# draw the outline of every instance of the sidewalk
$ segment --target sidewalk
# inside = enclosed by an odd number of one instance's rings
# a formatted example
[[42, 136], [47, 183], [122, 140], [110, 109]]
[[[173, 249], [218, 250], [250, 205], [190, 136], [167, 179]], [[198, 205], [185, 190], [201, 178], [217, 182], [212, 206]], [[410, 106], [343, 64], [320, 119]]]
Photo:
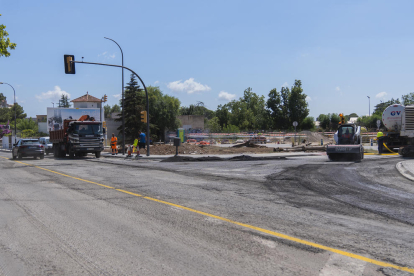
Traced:
[[400, 173], [401, 174], [408, 179], [414, 181], [414, 160], [404, 160], [406, 161], [402, 161], [396, 164], [396, 168]]

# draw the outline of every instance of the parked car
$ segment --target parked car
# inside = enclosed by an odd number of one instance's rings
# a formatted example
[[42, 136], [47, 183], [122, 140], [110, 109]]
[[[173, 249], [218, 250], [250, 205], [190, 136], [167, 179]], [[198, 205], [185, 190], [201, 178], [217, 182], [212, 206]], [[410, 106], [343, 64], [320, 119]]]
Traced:
[[230, 144], [230, 141], [227, 139], [223, 139], [221, 142], [221, 144]]
[[53, 144], [50, 142], [49, 137], [41, 137], [40, 139], [39, 137], [39, 142], [44, 146], [45, 152], [48, 156], [49, 153], [53, 153]]
[[244, 140], [240, 139], [239, 139], [235, 141], [235, 144], [240, 144], [244, 143]]
[[38, 156], [41, 159], [45, 158], [44, 157], [44, 153], [45, 153], [43, 145], [39, 143], [39, 140], [35, 139], [20, 139], [17, 143], [13, 145], [12, 154], [12, 158], [15, 159], [17, 158], [22, 159], [22, 157], [28, 157], [32, 156], [35, 160]]

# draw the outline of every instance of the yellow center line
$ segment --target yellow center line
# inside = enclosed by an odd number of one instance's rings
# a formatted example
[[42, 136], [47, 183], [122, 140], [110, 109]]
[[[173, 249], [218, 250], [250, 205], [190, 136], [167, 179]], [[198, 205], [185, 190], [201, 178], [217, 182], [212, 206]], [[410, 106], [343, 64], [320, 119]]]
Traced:
[[[277, 237], [283, 239], [328, 251], [363, 261], [384, 267], [388, 267], [407, 272], [414, 273], [414, 268], [400, 266], [390, 263], [380, 261], [359, 255], [341, 250], [297, 238], [287, 235], [262, 228], [247, 224], [239, 222], [229, 219], [208, 213], [187, 207], [169, 202], [146, 196], [113, 187], [95, 182], [72, 176], [61, 173], [51, 170], [18, 161], [13, 161], [18, 163], [36, 168], [56, 174], [66, 177], [85, 182], [101, 186], [102, 187], [115, 190], [120, 192], [139, 197], [152, 201], [167, 205], [172, 206], [195, 213], [205, 216], [213, 218], [243, 227], [251, 229]], [[1, 158], [9, 160], [11, 159], [4, 157], [0, 156]]]

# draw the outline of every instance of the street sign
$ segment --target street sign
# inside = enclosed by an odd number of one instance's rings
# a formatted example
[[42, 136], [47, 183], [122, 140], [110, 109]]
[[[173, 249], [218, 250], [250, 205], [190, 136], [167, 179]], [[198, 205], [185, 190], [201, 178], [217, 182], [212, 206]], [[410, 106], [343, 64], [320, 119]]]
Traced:
[[298, 122], [296, 121], [294, 121], [293, 124], [294, 127], [297, 127], [298, 126]]
[[376, 121], [377, 125], [378, 130], [379, 129], [381, 124], [381, 121], [379, 120]]

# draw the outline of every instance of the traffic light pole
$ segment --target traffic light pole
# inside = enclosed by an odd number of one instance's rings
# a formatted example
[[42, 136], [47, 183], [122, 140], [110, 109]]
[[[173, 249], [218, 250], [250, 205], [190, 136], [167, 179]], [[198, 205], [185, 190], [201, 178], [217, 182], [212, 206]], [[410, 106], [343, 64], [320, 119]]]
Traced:
[[[149, 105], [148, 92], [146, 87], [144, 83], [137, 73], [136, 73], [132, 70], [126, 67], [119, 65], [106, 64], [98, 63], [87, 62], [70, 60], [70, 64], [71, 63], [88, 64], [99, 65], [115, 67], [126, 69], [130, 71], [132, 73], [137, 76], [138, 80], [139, 79], [143, 86], [146, 94], [146, 101], [147, 121], [147, 135], [146, 140], [147, 152], [147, 156], [150, 156], [150, 146], [149, 148], [150, 140], [149, 120]], [[122, 138], [125, 140], [125, 137]]]

